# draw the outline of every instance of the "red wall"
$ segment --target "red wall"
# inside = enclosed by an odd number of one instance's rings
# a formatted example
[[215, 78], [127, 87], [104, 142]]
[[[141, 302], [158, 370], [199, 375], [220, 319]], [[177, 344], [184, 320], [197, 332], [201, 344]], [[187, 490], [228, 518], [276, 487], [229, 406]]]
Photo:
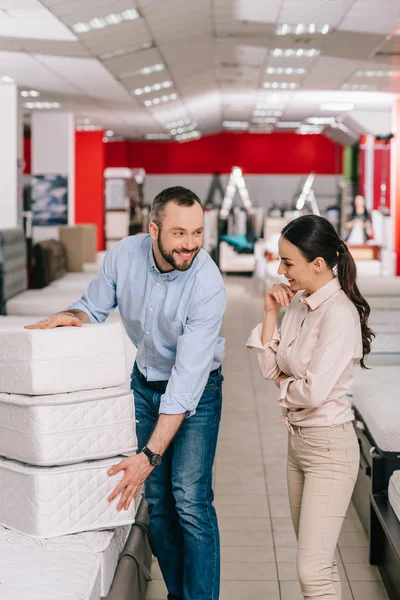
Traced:
[[[396, 266], [396, 275], [400, 277], [400, 152], [396, 152], [395, 176], [394, 203], [392, 210], [392, 215], [394, 212], [395, 224], [394, 223], [395, 231], [395, 238], [394, 242], [395, 248], [394, 248], [397, 255]], [[396, 146], [400, 135], [400, 100], [396, 100]]]
[[104, 135], [102, 131], [95, 131], [93, 132], [76, 132], [75, 143], [75, 220], [76, 224], [93, 223], [97, 225], [97, 246], [98, 250], [104, 250], [104, 180], [103, 175], [105, 167], [105, 145], [102, 140]]
[[23, 173], [26, 174], [30, 174], [31, 172], [31, 138], [29, 137], [24, 137], [24, 169]]
[[106, 144], [106, 167], [143, 167], [147, 174], [210, 174], [215, 172], [230, 173], [232, 166], [240, 166], [245, 174], [303, 174], [314, 171], [318, 174], [334, 174], [341, 173], [342, 155], [342, 147], [322, 135], [300, 135], [292, 133], [253, 134], [225, 132], [185, 143], [144, 141], [114, 142]]

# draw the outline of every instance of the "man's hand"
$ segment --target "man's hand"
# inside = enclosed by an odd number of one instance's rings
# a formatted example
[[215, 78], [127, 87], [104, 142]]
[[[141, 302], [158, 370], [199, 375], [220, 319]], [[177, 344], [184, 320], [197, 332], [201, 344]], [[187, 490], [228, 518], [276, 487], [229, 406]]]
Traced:
[[281, 387], [281, 383], [289, 377], [288, 375], [281, 373], [283, 374], [279, 375], [277, 379], [275, 379], [275, 385], [279, 388]]
[[53, 315], [47, 319], [42, 320], [37, 323], [25, 326], [25, 329], [51, 329], [53, 328], [70, 326], [77, 327], [81, 327], [85, 323], [90, 323], [90, 319], [88, 315], [83, 311], [74, 309], [74, 310], [62, 312], [57, 314]]
[[143, 484], [154, 468], [150, 464], [148, 458], [142, 453], [125, 458], [119, 464], [115, 465], [108, 470], [108, 475], [112, 476], [121, 471], [125, 471], [124, 476], [108, 498], [109, 503], [120, 494], [122, 494], [117, 507], [118, 512], [123, 509], [128, 510], [133, 499], [137, 497]]

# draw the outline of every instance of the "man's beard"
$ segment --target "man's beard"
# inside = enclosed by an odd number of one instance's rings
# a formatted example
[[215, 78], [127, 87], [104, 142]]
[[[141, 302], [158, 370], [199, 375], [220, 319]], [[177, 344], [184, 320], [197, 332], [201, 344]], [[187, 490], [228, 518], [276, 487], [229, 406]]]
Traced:
[[[186, 271], [192, 266], [194, 259], [200, 250], [200, 248], [194, 249], [191, 259], [189, 259], [182, 264], [178, 264], [175, 259], [176, 250], [169, 252], [164, 248], [161, 238], [161, 231], [158, 232], [157, 242], [158, 248], [163, 259], [175, 269], [181, 271]], [[180, 252], [190, 252], [181, 247]]]

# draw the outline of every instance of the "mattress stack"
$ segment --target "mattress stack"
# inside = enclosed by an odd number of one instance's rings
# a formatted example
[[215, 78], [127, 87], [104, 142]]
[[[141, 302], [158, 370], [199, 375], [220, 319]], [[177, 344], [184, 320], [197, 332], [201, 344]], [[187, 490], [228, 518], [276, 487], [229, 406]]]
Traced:
[[135, 418], [132, 392], [119, 386], [126, 380], [125, 350], [121, 325], [117, 323], [48, 330], [26, 330], [21, 327], [0, 330], [0, 575], [2, 593], [10, 600], [26, 598], [98, 599], [108, 593], [119, 556], [135, 516], [135, 503], [126, 511], [117, 511], [118, 498], [109, 504], [108, 497], [123, 475], [108, 476], [108, 468], [136, 450]]
[[400, 471], [394, 471], [389, 481], [388, 494], [389, 502], [399, 521], [400, 521]]

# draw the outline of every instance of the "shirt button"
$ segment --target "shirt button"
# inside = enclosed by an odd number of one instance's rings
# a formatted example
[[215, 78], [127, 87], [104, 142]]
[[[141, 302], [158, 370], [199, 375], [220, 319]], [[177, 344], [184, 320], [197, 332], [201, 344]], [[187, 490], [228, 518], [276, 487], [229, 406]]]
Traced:
[[156, 286], [159, 286], [161, 284], [158, 282], [157, 281]]
[[150, 353], [152, 351], [149, 349], [148, 348], [147, 353]]
[[148, 331], [146, 331], [146, 335], [149, 335], [150, 332]]
[[152, 370], [154, 368], [151, 366], [149, 366], [149, 369]]
[[149, 312], [153, 312], [154, 309], [152, 308], [148, 309], [151, 311]]

